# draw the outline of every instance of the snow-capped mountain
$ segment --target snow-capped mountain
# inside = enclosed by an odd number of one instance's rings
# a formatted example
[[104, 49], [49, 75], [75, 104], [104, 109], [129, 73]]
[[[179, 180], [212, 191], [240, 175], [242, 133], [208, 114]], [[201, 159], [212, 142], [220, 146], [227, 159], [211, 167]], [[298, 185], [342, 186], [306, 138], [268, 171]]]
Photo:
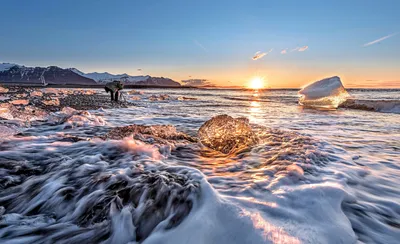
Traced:
[[31, 84], [40, 84], [44, 85], [51, 84], [56, 84], [60, 85], [64, 84], [85, 85], [96, 85], [97, 83], [93, 80], [82, 76], [75, 73], [68, 69], [63, 69], [56, 66], [42, 67], [27, 67], [19, 65], [1, 64], [0, 75], [0, 82], [3, 83]]
[[116, 74], [118, 75], [111, 74], [107, 72], [100, 73], [96, 72], [90, 73], [84, 73], [74, 68], [69, 69], [78, 74], [83, 76], [94, 80], [98, 83], [105, 83], [110, 82], [114, 80], [119, 80], [126, 83], [136, 83], [140, 81], [145, 81], [151, 76], [131, 76], [125, 73], [126, 74]]
[[104, 84], [115, 80], [119, 80], [126, 84], [138, 85], [161, 86], [180, 86], [180, 83], [176, 82], [171, 79], [162, 77], [140, 76], [131, 76], [127, 74], [119, 74], [115, 75], [107, 72], [101, 73], [96, 72], [90, 73], [85, 73], [75, 68], [62, 69], [56, 66], [42, 67], [26, 67], [18, 64], [2, 63], [0, 66], [0, 83], [36, 84], [63, 84], [86, 85], [93, 85]]
[[0, 72], [5, 71], [9, 69], [14, 66], [19, 66], [19, 65], [11, 63], [0, 63]]

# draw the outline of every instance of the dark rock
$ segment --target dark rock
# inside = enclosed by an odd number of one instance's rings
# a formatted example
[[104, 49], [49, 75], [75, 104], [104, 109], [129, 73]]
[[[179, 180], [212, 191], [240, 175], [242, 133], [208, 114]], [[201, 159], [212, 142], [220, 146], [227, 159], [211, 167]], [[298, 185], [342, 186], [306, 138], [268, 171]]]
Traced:
[[166, 140], [171, 140], [175, 141], [180, 140], [191, 142], [196, 142], [197, 140], [186, 134], [181, 132], [178, 132], [174, 126], [170, 125], [154, 125], [150, 126], [140, 125], [129, 125], [131, 126], [119, 127], [115, 128], [108, 132], [102, 139], [109, 139], [120, 140], [126, 137], [133, 136], [134, 139], [140, 140], [146, 142], [156, 142], [164, 144]]

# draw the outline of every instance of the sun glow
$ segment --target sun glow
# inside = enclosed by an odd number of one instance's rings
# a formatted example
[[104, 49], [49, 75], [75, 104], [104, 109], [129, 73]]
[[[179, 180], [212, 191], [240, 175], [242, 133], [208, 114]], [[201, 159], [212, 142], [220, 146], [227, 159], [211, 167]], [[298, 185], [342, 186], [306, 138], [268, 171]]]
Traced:
[[250, 81], [249, 88], [254, 89], [260, 89], [264, 88], [264, 79], [261, 77], [255, 77]]

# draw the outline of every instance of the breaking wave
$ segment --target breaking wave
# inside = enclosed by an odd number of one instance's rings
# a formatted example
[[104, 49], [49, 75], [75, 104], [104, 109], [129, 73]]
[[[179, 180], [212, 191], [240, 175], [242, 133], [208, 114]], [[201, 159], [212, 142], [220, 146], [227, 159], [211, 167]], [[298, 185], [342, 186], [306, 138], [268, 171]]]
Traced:
[[348, 99], [347, 101], [343, 103], [340, 107], [345, 108], [362, 110], [379, 112], [400, 114], [400, 100], [366, 100], [352, 99]]

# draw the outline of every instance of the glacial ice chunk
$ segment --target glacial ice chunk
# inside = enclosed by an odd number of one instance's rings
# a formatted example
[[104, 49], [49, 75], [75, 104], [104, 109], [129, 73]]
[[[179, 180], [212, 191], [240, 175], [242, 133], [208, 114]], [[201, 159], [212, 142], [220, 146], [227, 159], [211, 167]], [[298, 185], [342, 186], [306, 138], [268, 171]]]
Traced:
[[301, 96], [299, 100], [300, 105], [312, 107], [336, 108], [348, 98], [349, 96], [340, 79], [338, 76], [332, 77], [320, 80], [308, 85], [299, 91], [299, 93]]
[[230, 116], [226, 115], [218, 115], [207, 121], [201, 126], [198, 132], [198, 135], [202, 144], [210, 148], [221, 152], [227, 154], [236, 150], [253, 145], [257, 142], [257, 138], [251, 127], [250, 127], [248, 119], [244, 118], [234, 118]]

